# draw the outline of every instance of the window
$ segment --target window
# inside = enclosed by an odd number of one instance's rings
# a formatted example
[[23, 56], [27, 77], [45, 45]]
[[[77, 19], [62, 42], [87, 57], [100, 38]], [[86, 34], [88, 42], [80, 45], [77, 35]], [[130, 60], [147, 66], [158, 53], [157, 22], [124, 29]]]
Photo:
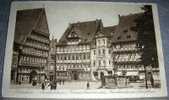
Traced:
[[67, 57], [65, 55], [64, 60], [67, 60]]
[[84, 59], [86, 59], [86, 55], [84, 53], [83, 58]]
[[117, 39], [120, 40], [121, 38], [121, 36], [118, 36]]
[[105, 44], [105, 39], [103, 39], [103, 44]]
[[95, 59], [93, 62], [93, 66], [95, 66]]
[[112, 75], [112, 71], [108, 71], [108, 74], [111, 75]]
[[98, 72], [94, 72], [94, 74], [93, 72], [94, 76], [98, 76]]
[[131, 38], [131, 35], [127, 35], [127, 39]]
[[94, 55], [96, 55], [96, 50], [92, 51], [94, 52]]
[[87, 59], [90, 59], [90, 54], [87, 54]]
[[99, 55], [101, 54], [100, 48], [98, 51]]
[[68, 55], [68, 60], [70, 60], [70, 55]]
[[98, 44], [100, 44], [100, 40], [98, 40]]
[[74, 60], [74, 54], [72, 57], [72, 60]]
[[76, 56], [76, 60], [79, 60], [78, 55]]
[[109, 54], [111, 54], [111, 50], [109, 50]]
[[105, 60], [103, 60], [103, 64], [105, 67], [106, 63]]
[[105, 49], [103, 49], [103, 55], [105, 55]]
[[101, 64], [101, 60], [99, 60], [99, 67]]
[[122, 32], [126, 33], [128, 32], [128, 31], [127, 29]]

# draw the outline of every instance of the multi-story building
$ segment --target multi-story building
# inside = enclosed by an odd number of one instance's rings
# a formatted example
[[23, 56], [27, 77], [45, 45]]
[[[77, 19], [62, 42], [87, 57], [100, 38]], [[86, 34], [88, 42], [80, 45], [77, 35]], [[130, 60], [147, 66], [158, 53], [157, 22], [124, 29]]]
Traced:
[[93, 41], [93, 36], [94, 38], [95, 34], [100, 26], [101, 21], [99, 20], [94, 21], [82, 22], [81, 22], [70, 24], [56, 46], [56, 63], [57, 79], [61, 79], [78, 80], [86, 80], [91, 78], [91, 58], [90, 50], [91, 41]]
[[[56, 78], [62, 80], [62, 79], [77, 80], [100, 79], [102, 75], [107, 76], [115, 75], [121, 76], [126, 78], [130, 81], [135, 81], [139, 79], [144, 78], [145, 70], [144, 65], [140, 58], [143, 51], [142, 48], [138, 48], [138, 35], [137, 31], [133, 31], [133, 28], [136, 27], [136, 19], [140, 18], [143, 13], [139, 13], [137, 14], [132, 14], [124, 16], [119, 16], [119, 22], [117, 25], [113, 26], [104, 27], [102, 21], [97, 19], [93, 21], [81, 22], [70, 24], [61, 38], [56, 45]], [[159, 73], [159, 68], [153, 69], [150, 65], [150, 69], [153, 73]], [[158, 74], [155, 76], [159, 77]]]
[[[131, 81], [136, 81], [140, 79], [145, 79], [145, 70], [146, 70], [148, 71], [146, 72], [151, 72], [155, 80], [159, 80], [159, 67], [153, 68], [152, 67], [153, 64], [148, 67], [145, 69], [145, 68], [143, 63], [141, 60], [142, 55], [144, 46], [142, 48], [138, 48], [138, 32], [133, 30], [136, 26], [136, 21], [141, 15], [142, 17], [143, 13], [139, 13], [137, 14], [132, 14], [125, 16], [119, 16], [119, 23], [116, 27], [114, 34], [113, 36], [112, 34], [112, 61], [114, 65], [115, 73], [116, 74], [119, 76], [124, 76], [128, 78], [130, 82]], [[156, 66], [158, 66], [157, 64]]]
[[110, 42], [112, 32], [114, 32], [114, 27], [103, 27], [102, 21], [97, 19], [97, 20], [85, 22], [79, 22], [71, 24], [69, 26], [59, 41], [56, 46], [56, 70], [57, 74], [56, 75], [57, 79], [81, 80], [100, 79], [100, 74], [102, 73], [105, 75], [112, 74], [113, 68], [111, 53], [111, 40]]
[[[16, 82], [23, 83], [30, 83], [34, 80], [38, 82], [39, 82], [43, 81], [46, 75], [44, 70], [47, 65], [47, 60], [49, 48], [49, 32], [47, 20], [44, 8], [41, 8], [37, 9], [21, 10], [17, 11], [16, 21], [15, 30], [14, 40], [13, 51], [13, 57], [17, 58], [17, 61], [15, 60], [12, 66], [16, 66], [14, 71], [13, 68], [11, 70], [11, 79], [16, 80]], [[12, 76], [12, 75], [16, 75], [17, 76]]]
[[120, 76], [128, 76], [131, 81], [134, 77], [134, 81], [135, 80], [139, 78], [139, 70], [144, 70], [143, 67], [144, 66], [140, 63], [140, 59], [142, 51], [141, 50], [137, 48], [137, 35], [138, 33], [134, 31], [132, 31], [132, 28], [136, 26], [136, 22], [134, 21], [142, 14], [130, 14], [132, 15], [123, 16], [119, 16], [119, 23], [117, 27], [116, 28], [114, 35], [112, 37], [112, 55], [113, 61], [112, 59], [114, 66], [116, 75], [117, 73], [119, 77]]

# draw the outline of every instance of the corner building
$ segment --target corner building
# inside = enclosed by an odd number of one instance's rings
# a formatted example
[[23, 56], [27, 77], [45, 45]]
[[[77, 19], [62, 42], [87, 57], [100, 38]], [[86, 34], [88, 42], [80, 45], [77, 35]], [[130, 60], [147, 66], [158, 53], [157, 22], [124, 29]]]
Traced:
[[37, 82], [42, 82], [45, 78], [46, 77], [45, 68], [47, 65], [47, 61], [49, 49], [49, 32], [48, 25], [46, 17], [45, 9], [43, 8], [38, 8], [40, 9], [35, 9], [21, 10], [17, 11], [16, 21], [15, 30], [14, 42], [13, 49], [13, 60], [14, 58], [13, 63], [11, 69], [11, 81], [15, 81], [17, 83], [19, 82], [20, 84], [25, 83], [32, 83], [33, 80]]

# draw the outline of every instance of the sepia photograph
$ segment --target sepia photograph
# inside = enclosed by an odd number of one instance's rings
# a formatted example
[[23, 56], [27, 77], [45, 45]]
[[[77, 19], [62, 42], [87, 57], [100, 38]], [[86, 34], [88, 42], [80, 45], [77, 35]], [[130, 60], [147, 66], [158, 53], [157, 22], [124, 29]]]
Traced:
[[76, 97], [87, 98], [84, 96], [92, 94], [91, 98], [98, 95], [98, 98], [102, 96], [107, 98], [158, 97], [163, 97], [167, 96], [165, 74], [160, 30], [159, 26], [157, 8], [156, 4], [130, 3], [117, 3], [95, 2], [35, 2], [12, 2], [8, 31], [7, 44], [4, 70], [5, 72], [3, 78], [3, 95], [13, 97], [22, 97], [27, 98], [30, 96], [37, 98], [45, 97], [46, 98], [72, 98]]

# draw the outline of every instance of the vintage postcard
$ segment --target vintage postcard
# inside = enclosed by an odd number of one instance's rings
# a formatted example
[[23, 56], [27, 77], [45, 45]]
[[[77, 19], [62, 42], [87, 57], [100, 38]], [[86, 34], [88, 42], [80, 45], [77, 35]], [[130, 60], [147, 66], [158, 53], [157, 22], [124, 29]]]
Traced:
[[157, 8], [157, 4], [145, 3], [130, 3], [96, 2], [75, 2], [35, 1], [31, 1], [29, 2], [13, 2], [11, 8], [6, 47], [3, 81], [3, 96], [6, 97], [29, 98], [135, 98], [158, 97], [166, 97], [167, 93], [162, 44], [159, 23]]

